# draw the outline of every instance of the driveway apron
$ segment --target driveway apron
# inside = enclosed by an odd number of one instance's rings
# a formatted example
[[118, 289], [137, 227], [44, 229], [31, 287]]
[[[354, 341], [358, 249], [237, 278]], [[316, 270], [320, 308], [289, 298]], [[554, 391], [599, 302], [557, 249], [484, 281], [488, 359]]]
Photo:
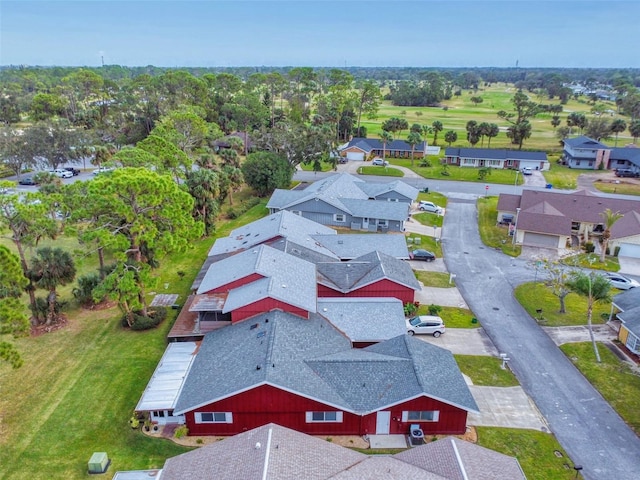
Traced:
[[457, 275], [456, 283], [466, 301], [499, 351], [507, 353], [510, 359], [510, 365], [524, 389], [544, 416], [550, 428], [575, 463], [583, 466], [582, 475], [587, 479], [637, 479], [640, 454], [640, 440], [619, 416], [573, 365], [535, 321], [526, 313], [513, 296], [513, 288], [520, 282], [527, 279], [526, 262], [508, 257], [492, 249], [484, 247], [479, 239], [476, 206], [467, 201], [450, 199], [443, 233], [443, 247], [448, 270]]

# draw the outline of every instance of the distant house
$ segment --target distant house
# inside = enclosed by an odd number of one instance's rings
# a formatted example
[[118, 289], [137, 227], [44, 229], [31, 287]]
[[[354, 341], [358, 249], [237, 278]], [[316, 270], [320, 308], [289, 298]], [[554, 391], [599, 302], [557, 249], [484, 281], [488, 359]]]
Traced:
[[301, 190], [275, 190], [267, 205], [271, 213], [286, 210], [323, 225], [369, 231], [392, 232], [404, 231], [404, 223], [409, 216], [410, 204], [415, 201], [418, 195], [418, 190], [403, 182], [398, 181], [382, 184], [369, 183], [348, 174], [337, 174], [315, 182]]
[[450, 147], [445, 149], [445, 163], [465, 167], [486, 167], [500, 169], [512, 169], [521, 170], [524, 168], [543, 171], [549, 170], [549, 163], [545, 152], [532, 152], [515, 150], [474, 148], [458, 148]]
[[140, 471], [144, 476], [126, 476], [137, 472], [117, 472], [113, 480], [124, 480], [153, 477], [169, 480], [233, 480], [237, 479], [256, 480], [288, 480], [293, 479], [316, 480], [366, 480], [384, 478], [421, 480], [527, 480], [517, 459], [454, 437], [448, 437], [392, 455], [367, 455], [339, 445], [271, 423], [259, 427], [166, 460], [163, 470]]
[[[183, 417], [191, 435], [232, 435], [273, 422], [305, 433], [327, 435], [352, 435], [406, 433], [411, 423], [419, 423], [426, 434], [460, 434], [466, 432], [467, 412], [477, 412], [478, 408], [451, 353], [438, 347], [404, 334], [362, 349], [353, 349], [350, 341], [328, 321], [316, 314], [306, 320], [282, 311], [272, 311], [246, 321], [206, 334], [182, 385], [175, 385], [175, 392], [162, 392], [169, 398], [177, 397], [172, 417]], [[150, 396], [154, 393], [149, 389], [145, 392]]]
[[[399, 158], [411, 158], [412, 152], [412, 147], [405, 140], [394, 140], [384, 145], [379, 139], [356, 137], [351, 140], [348, 144], [342, 146], [340, 150], [340, 155], [350, 160], [363, 160], [370, 159], [374, 157], [382, 157], [384, 152], [386, 157]], [[413, 147], [413, 154], [414, 158], [420, 158], [424, 157], [427, 146], [426, 140], [418, 144]]]
[[608, 168], [613, 169], [627, 169], [640, 174], [640, 149], [633, 145], [621, 148], [611, 148]]
[[617, 317], [621, 322], [618, 338], [622, 344], [626, 346], [633, 354], [640, 355], [640, 289], [634, 288], [614, 296], [612, 302], [612, 309], [618, 309]]
[[599, 196], [586, 191], [580, 191], [573, 193], [566, 193], [525, 189], [521, 195], [503, 194], [499, 195], [497, 221], [502, 223], [506, 216], [511, 218], [517, 244], [536, 247], [563, 248], [567, 246], [583, 244], [588, 241], [598, 242], [604, 230], [602, 213], [608, 208], [625, 215], [612, 226], [609, 247], [612, 253], [619, 246], [619, 256], [640, 258], [640, 201]]
[[321, 262], [317, 264], [318, 298], [331, 297], [394, 297], [405, 303], [413, 303], [415, 299], [415, 292], [421, 289], [410, 264], [379, 252], [372, 252], [347, 262]]

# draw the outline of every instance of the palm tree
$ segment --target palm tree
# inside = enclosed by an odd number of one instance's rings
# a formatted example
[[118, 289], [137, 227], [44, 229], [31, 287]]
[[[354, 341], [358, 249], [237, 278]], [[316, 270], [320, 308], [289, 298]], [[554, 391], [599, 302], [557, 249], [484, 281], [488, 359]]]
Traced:
[[432, 123], [433, 135], [434, 133], [433, 145], [436, 146], [437, 144], [437, 139], [439, 132], [440, 132], [444, 129], [442, 122], [441, 122], [437, 120]]
[[57, 300], [57, 286], [63, 286], [73, 281], [76, 273], [76, 269], [72, 258], [70, 254], [60, 248], [55, 248], [45, 247], [37, 250], [36, 255], [32, 262], [32, 266], [30, 272], [30, 276], [33, 281], [35, 286], [41, 288], [48, 290], [49, 294], [47, 298], [48, 310], [46, 317], [46, 326], [57, 320], [56, 310]]
[[600, 364], [601, 360], [593, 332], [592, 325], [592, 319], [593, 307], [596, 302], [603, 302], [610, 301], [610, 294], [611, 286], [609, 281], [604, 277], [593, 272], [585, 273], [581, 271], [577, 271], [572, 275], [572, 279], [568, 283], [571, 290], [580, 295], [587, 297], [587, 322], [590, 336], [593, 346], [597, 362]]
[[634, 142], [634, 145], [637, 141], [638, 137], [640, 137], [640, 120], [634, 120], [629, 126], [629, 130], [633, 138]]
[[618, 135], [625, 130], [626, 130], [627, 126], [626, 122], [622, 119], [615, 119], [612, 123], [610, 127], [610, 131], [615, 134], [615, 147], [617, 147]]
[[458, 137], [457, 136], [457, 132], [450, 130], [445, 133], [445, 140], [448, 144], [450, 148], [451, 144], [456, 142]]
[[609, 240], [611, 236], [611, 229], [616, 222], [624, 216], [619, 212], [614, 212], [608, 208], [600, 214], [603, 217], [605, 230], [602, 235], [602, 249], [600, 258], [600, 262], [603, 263], [605, 262], [605, 257], [608, 246]]
[[488, 138], [488, 148], [490, 148], [491, 137], [492, 138], [497, 137], [500, 131], [498, 125], [494, 123], [490, 123], [486, 135]]
[[[415, 146], [423, 141], [423, 140], [419, 133], [415, 132], [410, 132], [407, 138], [407, 142], [411, 147], [411, 165], [413, 168], [414, 164], [414, 156]], [[426, 158], [426, 150], [424, 154]]]
[[382, 131], [379, 135], [382, 143], [383, 145], [383, 160], [385, 159], [386, 155], [386, 145], [389, 143], [393, 142], [393, 136], [387, 131]]

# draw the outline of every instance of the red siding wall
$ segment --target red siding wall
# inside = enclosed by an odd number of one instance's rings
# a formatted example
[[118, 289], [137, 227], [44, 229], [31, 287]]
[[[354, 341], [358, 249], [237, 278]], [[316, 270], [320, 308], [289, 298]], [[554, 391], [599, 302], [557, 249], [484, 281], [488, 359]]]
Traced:
[[401, 285], [386, 279], [385, 279], [356, 290], [346, 293], [346, 294], [332, 289], [324, 285], [318, 285], [318, 298], [329, 297], [393, 297], [398, 299], [405, 303], [409, 302], [413, 303], [415, 298], [415, 290]]
[[[391, 412], [390, 434], [399, 434], [408, 433], [410, 425], [414, 423], [418, 423], [425, 434], [464, 434], [466, 430], [467, 412], [458, 408], [427, 397], [421, 397], [384, 410]], [[439, 422], [416, 422], [414, 421], [402, 422], [402, 411], [439, 411]], [[377, 413], [372, 413], [364, 417], [362, 422], [363, 434], [367, 433], [375, 434]]]
[[[337, 409], [284, 391], [268, 385], [264, 385], [254, 389], [195, 410], [186, 414], [186, 420], [190, 435], [232, 435], [258, 427], [271, 422], [299, 431], [310, 434], [325, 435], [325, 434], [358, 435], [360, 430], [361, 417], [344, 411], [342, 423], [306, 423], [305, 412], [310, 411], [337, 411]], [[195, 424], [194, 414], [196, 412], [233, 412], [233, 424]]]
[[254, 273], [242, 278], [219, 287], [206, 292], [204, 293], [226, 293], [231, 290], [255, 281], [264, 278], [263, 276], [257, 273]]
[[[267, 385], [263, 385], [254, 389], [200, 408], [186, 414], [186, 421], [190, 435], [232, 435], [258, 427], [271, 422], [308, 434], [321, 435], [356, 435], [375, 434], [377, 412], [362, 417], [343, 411], [343, 423], [306, 423], [305, 412], [310, 411], [337, 411], [334, 407], [328, 406]], [[439, 422], [419, 422], [425, 434], [463, 434], [466, 430], [467, 412], [427, 397], [422, 397], [387, 409], [391, 414], [390, 434], [408, 433], [410, 424], [415, 422], [402, 422], [402, 411], [440, 410]], [[195, 424], [194, 412], [233, 412], [233, 424]]]
[[259, 315], [274, 310], [281, 310], [301, 317], [307, 319], [309, 318], [309, 313], [307, 310], [299, 308], [278, 300], [271, 298], [267, 298], [235, 310], [231, 312], [232, 324], [254, 316]]

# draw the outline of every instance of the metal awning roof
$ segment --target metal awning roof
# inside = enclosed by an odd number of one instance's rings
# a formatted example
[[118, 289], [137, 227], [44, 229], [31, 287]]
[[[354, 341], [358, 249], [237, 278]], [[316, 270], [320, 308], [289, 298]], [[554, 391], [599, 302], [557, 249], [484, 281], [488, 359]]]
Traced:
[[175, 342], [168, 345], [137, 406], [135, 411], [172, 410], [174, 406], [197, 351], [198, 343], [194, 342]]

